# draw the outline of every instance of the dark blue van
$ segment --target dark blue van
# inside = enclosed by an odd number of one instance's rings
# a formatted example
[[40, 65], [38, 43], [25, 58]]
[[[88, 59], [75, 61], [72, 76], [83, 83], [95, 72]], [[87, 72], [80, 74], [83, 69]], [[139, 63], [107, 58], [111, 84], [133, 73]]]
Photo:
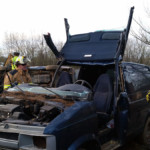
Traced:
[[[67, 19], [65, 19], [65, 24], [66, 30], [67, 40], [64, 46], [59, 53], [56, 48], [52, 41], [50, 34], [44, 36], [47, 44], [56, 56], [60, 60], [59, 65], [65, 65], [78, 66], [80, 69], [77, 80], [73, 83], [83, 85], [87, 87], [91, 90], [91, 97], [88, 101], [91, 108], [88, 109], [88, 112], [82, 107], [80, 111], [90, 113], [81, 119], [74, 122], [76, 125], [76, 129], [70, 132], [71, 137], [76, 134], [73, 132], [79, 132], [81, 134], [75, 141], [71, 143], [70, 149], [89, 149], [87, 150], [95, 149], [106, 148], [110, 149], [124, 144], [126, 142], [127, 138], [136, 136], [143, 132], [142, 137], [143, 141], [146, 145], [150, 145], [149, 139], [150, 135], [149, 132], [150, 126], [149, 111], [150, 106], [147, 102], [145, 98], [147, 92], [150, 88], [150, 67], [145, 65], [128, 62], [122, 62], [130, 28], [131, 25], [134, 7], [131, 7], [128, 23], [126, 29], [122, 30], [110, 31], [102, 31], [92, 32], [84, 34], [72, 35], [69, 32], [69, 25]], [[49, 135], [48, 129], [44, 131]], [[76, 117], [81, 117], [80, 112]], [[91, 119], [95, 119], [92, 123]], [[93, 112], [93, 107], [95, 112]], [[81, 123], [76, 123], [79, 121]], [[69, 138], [67, 141], [71, 140]]]
[[[150, 67], [145, 65], [122, 61], [130, 29], [134, 7], [131, 8], [127, 26], [124, 30], [106, 31], [100, 31], [74, 35], [69, 34], [69, 25], [66, 18], [65, 21], [67, 40], [64, 46], [60, 52], [56, 48], [51, 38], [50, 34], [44, 36], [47, 44], [59, 60], [50, 84], [48, 87], [44, 87], [38, 84], [22, 84], [9, 89], [2, 94], [1, 93], [0, 110], [0, 147], [24, 150], [30, 149], [59, 150], [99, 150], [114, 149], [125, 144], [128, 139], [141, 135], [142, 140], [145, 145], [150, 145], [150, 106], [145, 97], [147, 92], [150, 88]], [[61, 69], [62, 65], [72, 67], [79, 71], [76, 72], [75, 78], [72, 78], [74, 73], [69, 72]], [[59, 78], [56, 85], [56, 79], [59, 73]]]

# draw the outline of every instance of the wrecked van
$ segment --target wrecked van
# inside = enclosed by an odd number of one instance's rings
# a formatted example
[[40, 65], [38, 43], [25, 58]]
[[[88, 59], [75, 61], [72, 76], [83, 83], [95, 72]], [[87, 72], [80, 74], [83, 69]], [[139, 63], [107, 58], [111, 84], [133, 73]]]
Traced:
[[[113, 31], [101, 31], [75, 35], [70, 35], [69, 30], [69, 25], [66, 18], [65, 21], [67, 40], [64, 46], [60, 52], [56, 48], [51, 38], [50, 34], [44, 36], [47, 44], [56, 56], [60, 60], [51, 81], [50, 85], [46, 86], [39, 86], [39, 84], [26, 84], [18, 85], [5, 91], [1, 94], [0, 107], [0, 147], [24, 150], [30, 149], [59, 150], [89, 150], [114, 149], [124, 144], [128, 138], [142, 134], [142, 139], [145, 144], [149, 145], [149, 128], [150, 122], [149, 115], [149, 107], [150, 107], [145, 98], [146, 93], [150, 88], [150, 67], [145, 65], [122, 61], [131, 23], [134, 8], [132, 7], [130, 11], [129, 19], [126, 29]], [[60, 69], [62, 65], [78, 68], [77, 79], [73, 80], [65, 70], [59, 74], [56, 86], [54, 84]]]

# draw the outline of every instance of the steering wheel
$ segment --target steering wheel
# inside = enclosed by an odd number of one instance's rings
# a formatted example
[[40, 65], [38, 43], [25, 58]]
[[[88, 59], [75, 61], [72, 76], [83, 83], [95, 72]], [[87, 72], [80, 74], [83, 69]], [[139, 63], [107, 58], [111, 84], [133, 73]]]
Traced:
[[92, 88], [91, 84], [84, 80], [78, 80], [74, 82], [74, 84], [87, 85], [88, 88], [90, 88], [91, 92], [93, 88]]

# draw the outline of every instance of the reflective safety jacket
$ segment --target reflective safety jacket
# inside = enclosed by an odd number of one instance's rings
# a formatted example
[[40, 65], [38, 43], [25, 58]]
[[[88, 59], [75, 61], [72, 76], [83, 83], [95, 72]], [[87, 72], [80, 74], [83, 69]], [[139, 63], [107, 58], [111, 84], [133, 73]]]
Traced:
[[17, 68], [15, 64], [18, 57], [19, 56], [14, 56], [11, 60], [12, 64], [11, 62], [12, 70], [13, 70]]
[[17, 69], [13, 70], [9, 72], [7, 72], [9, 73], [5, 75], [4, 82], [4, 89], [8, 89], [10, 87], [15, 83], [17, 82], [17, 84], [26, 83], [32, 83], [31, 78], [28, 72], [29, 71], [24, 71], [20, 69]]

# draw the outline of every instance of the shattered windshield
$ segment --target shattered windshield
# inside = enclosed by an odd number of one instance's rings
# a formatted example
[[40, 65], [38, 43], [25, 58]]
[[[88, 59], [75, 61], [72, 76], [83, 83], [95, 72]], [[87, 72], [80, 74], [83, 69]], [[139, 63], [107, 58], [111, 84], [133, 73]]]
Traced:
[[87, 91], [80, 92], [72, 91], [65, 91], [61, 89], [57, 88], [45, 88], [38, 86], [34, 86], [31, 84], [32, 85], [26, 84], [23, 84], [16, 86], [12, 88], [10, 88], [6, 91], [11, 92], [16, 92], [20, 91], [25, 92], [29, 92], [39, 94], [54, 95], [58, 95], [64, 98], [69, 97], [73, 97], [81, 99], [87, 99], [89, 94], [89, 92]]

